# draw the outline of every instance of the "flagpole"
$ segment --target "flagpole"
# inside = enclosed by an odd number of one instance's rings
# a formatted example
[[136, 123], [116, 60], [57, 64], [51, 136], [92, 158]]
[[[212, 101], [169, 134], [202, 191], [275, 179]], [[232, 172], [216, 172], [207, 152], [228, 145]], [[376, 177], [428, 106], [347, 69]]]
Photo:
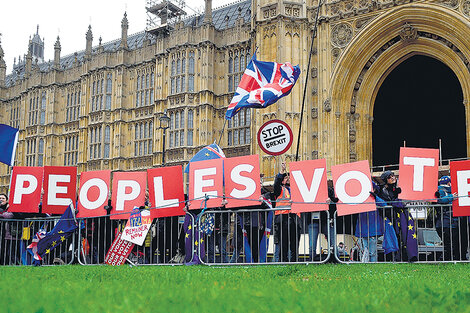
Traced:
[[224, 120], [223, 128], [220, 135], [218, 143], [218, 146], [220, 146], [220, 144], [224, 131], [227, 119], [225, 117]]
[[301, 112], [297, 142], [297, 146], [295, 160], [298, 161], [299, 151], [300, 140], [302, 124], [305, 102], [307, 88], [309, 73], [310, 65], [311, 61], [311, 57], [313, 53], [314, 40], [316, 36], [317, 32], [319, 13], [322, 4], [322, 0], [319, 0], [319, 3], [318, 8], [316, 14], [315, 22], [312, 36], [312, 40], [311, 45], [308, 61], [307, 69], [306, 74], [306, 78], [304, 86], [302, 105]]

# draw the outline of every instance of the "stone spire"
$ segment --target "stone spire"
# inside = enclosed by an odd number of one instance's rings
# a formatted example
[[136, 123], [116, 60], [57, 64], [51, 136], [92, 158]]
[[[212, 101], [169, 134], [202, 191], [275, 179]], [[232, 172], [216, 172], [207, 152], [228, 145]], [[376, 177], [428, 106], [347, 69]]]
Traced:
[[26, 74], [30, 74], [32, 69], [32, 41], [30, 38], [29, 43], [29, 45], [28, 52], [26, 56], [25, 71]]
[[91, 28], [91, 25], [89, 25], [88, 30], [86, 34], [86, 49], [85, 54], [87, 58], [91, 58], [92, 50], [92, 46], [93, 36]]
[[[4, 87], [5, 86], [6, 70], [6, 64], [4, 60], [4, 52], [1, 46], [1, 37], [0, 38], [0, 87]], [[0, 35], [1, 36], [1, 33]]]
[[206, 23], [208, 24], [212, 23], [212, 0], [205, 0], [205, 10], [204, 21], [205, 25]]
[[57, 38], [57, 39], [54, 45], [54, 67], [55, 69], [59, 69], [60, 67], [60, 56], [61, 48], [60, 39], [58, 35]]
[[127, 17], [127, 13], [125, 11], [124, 16], [121, 22], [121, 39], [120, 48], [128, 48], [127, 40], [128, 36], [128, 28], [129, 26]]

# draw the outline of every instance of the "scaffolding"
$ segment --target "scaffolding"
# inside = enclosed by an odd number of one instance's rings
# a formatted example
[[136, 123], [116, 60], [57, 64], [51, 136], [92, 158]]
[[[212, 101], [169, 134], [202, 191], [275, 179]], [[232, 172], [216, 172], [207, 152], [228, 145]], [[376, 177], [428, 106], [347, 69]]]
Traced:
[[146, 32], [155, 36], [161, 34], [168, 35], [170, 31], [174, 28], [174, 24], [181, 19], [181, 17], [187, 15], [183, 8], [187, 7], [184, 0], [147, 0], [146, 7], [147, 17], [147, 21]]

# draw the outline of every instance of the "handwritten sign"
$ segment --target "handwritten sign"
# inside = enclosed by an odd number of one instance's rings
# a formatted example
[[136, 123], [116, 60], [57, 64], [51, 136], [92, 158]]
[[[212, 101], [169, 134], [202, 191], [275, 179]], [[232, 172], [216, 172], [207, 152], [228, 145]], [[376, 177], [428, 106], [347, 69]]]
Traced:
[[121, 233], [118, 233], [107, 254], [105, 260], [106, 264], [114, 266], [118, 266], [124, 264], [127, 258], [131, 252], [135, 245], [132, 243], [123, 239], [122, 238]]
[[141, 246], [144, 242], [152, 221], [150, 215], [150, 211], [146, 210], [141, 211], [137, 208], [134, 208], [131, 213], [129, 220], [127, 222], [126, 226], [123, 231], [122, 236], [123, 239], [138, 245]]

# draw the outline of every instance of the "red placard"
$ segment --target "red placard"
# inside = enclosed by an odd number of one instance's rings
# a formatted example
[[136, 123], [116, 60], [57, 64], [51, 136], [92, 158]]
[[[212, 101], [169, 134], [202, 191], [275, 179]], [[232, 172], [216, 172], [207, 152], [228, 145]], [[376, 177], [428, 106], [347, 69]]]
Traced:
[[134, 244], [121, 238], [121, 233], [118, 233], [107, 254], [106, 253], [105, 262], [106, 264], [114, 266], [118, 266], [124, 264], [127, 258], [136, 244]]
[[453, 216], [470, 216], [470, 160], [463, 161], [456, 161], [450, 162], [450, 168], [452, 188], [451, 189], [453, 193], [457, 191], [458, 199], [454, 200], [452, 204]]
[[[111, 219], [128, 219], [131, 211], [135, 206], [139, 207], [145, 205], [146, 177], [147, 172], [117, 172], [113, 174], [112, 203], [113, 208], [111, 212]], [[128, 213], [126, 214], [115, 214], [117, 213]]]
[[70, 205], [71, 200], [75, 207], [76, 199], [76, 191], [77, 167], [44, 166], [44, 188], [43, 207], [42, 212], [52, 214], [63, 214], [66, 208]]
[[411, 148], [401, 147], [400, 149], [399, 182], [402, 192], [399, 197], [402, 199], [411, 200], [418, 200], [433, 199], [435, 198], [434, 194], [437, 189], [438, 183], [438, 172], [439, 150], [437, 149]]
[[155, 209], [151, 209], [151, 218], [185, 215], [183, 209], [185, 205], [184, 200], [183, 177], [182, 166], [173, 166], [171, 167], [165, 167], [150, 169], [147, 170], [147, 174], [149, 191], [149, 197], [152, 207], [156, 207]]
[[[316, 160], [311, 160], [296, 162], [291, 162], [289, 165], [290, 171], [291, 195], [291, 199], [293, 202], [291, 206], [291, 212], [296, 213], [318, 211], [324, 211], [328, 210], [328, 205], [326, 202], [328, 195], [326, 163], [326, 159], [320, 159]], [[312, 204], [312, 202], [318, 202], [318, 204]], [[311, 202], [309, 203], [298, 203], [300, 202]]]
[[78, 202], [78, 212], [77, 217], [94, 217], [106, 215], [107, 211], [103, 208], [107, 203], [110, 186], [110, 180], [111, 170], [104, 170], [102, 171], [98, 171], [82, 172], [80, 176], [80, 184]]
[[197, 209], [201, 208], [201, 203], [204, 199], [205, 195], [209, 196], [207, 203], [208, 208], [220, 207], [222, 202], [223, 190], [223, 158], [207, 160], [202, 161], [192, 162], [191, 161], [189, 183], [189, 189], [190, 209]]
[[259, 199], [261, 195], [260, 176], [259, 155], [250, 155], [241, 157], [227, 158], [224, 161], [224, 166], [225, 186], [227, 201], [226, 207], [228, 208], [249, 206], [258, 205], [259, 201], [252, 201]]
[[376, 210], [375, 199], [370, 195], [370, 191], [372, 191], [372, 183], [370, 175], [370, 169], [368, 160], [332, 166], [331, 170], [336, 194], [339, 200], [337, 207], [337, 215], [340, 216], [357, 213], [373, 211]]
[[13, 167], [10, 190], [9, 203], [9, 211], [12, 212], [39, 213], [39, 204], [41, 200], [41, 195], [44, 167]]
[[275, 119], [266, 122], [262, 125], [258, 131], [257, 135], [258, 143], [261, 149], [266, 153], [272, 155], [280, 155], [286, 152], [291, 147], [293, 140], [293, 136], [292, 131], [286, 122], [281, 120]]

